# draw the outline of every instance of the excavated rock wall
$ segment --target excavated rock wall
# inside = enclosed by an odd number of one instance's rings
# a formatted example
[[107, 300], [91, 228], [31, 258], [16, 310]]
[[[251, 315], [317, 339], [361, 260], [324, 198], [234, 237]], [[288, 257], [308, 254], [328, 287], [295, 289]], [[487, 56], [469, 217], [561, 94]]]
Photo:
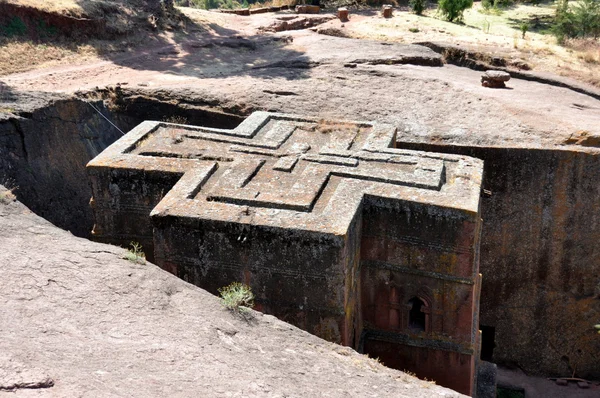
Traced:
[[482, 159], [485, 163], [484, 188], [482, 203], [483, 228], [480, 269], [483, 275], [481, 302], [481, 324], [495, 328], [494, 362], [517, 365], [528, 372], [547, 375], [571, 375], [574, 369], [580, 377], [599, 378], [598, 359], [600, 340], [592, 327], [600, 318], [600, 202], [600, 150], [591, 148], [570, 150], [548, 149], [447, 146], [443, 145], [398, 143], [398, 147], [464, 154]]
[[125, 133], [144, 120], [161, 120], [173, 118], [179, 121], [213, 127], [235, 127], [244, 118], [233, 114], [220, 111], [217, 104], [181, 104], [161, 97], [159, 92], [156, 97], [150, 97], [134, 92], [123, 93], [119, 90], [90, 93], [84, 98], [37, 93], [25, 94], [3, 89], [0, 98], [0, 184], [16, 187], [15, 193], [21, 201], [39, 215], [60, 227], [82, 237], [88, 237], [93, 227], [93, 216], [89, 203], [91, 191], [84, 165], [123, 135], [113, 124]]
[[[36, 109], [31, 112], [25, 112], [0, 119], [0, 179], [16, 187], [15, 193], [21, 201], [41, 216], [78, 236], [88, 236], [92, 226], [92, 213], [89, 207], [90, 191], [89, 184], [85, 171], [85, 164], [121, 136], [121, 133], [89, 105], [83, 101], [60, 97], [53, 99], [45, 106]], [[92, 104], [125, 132], [139, 121], [134, 118], [109, 113], [100, 100]]]

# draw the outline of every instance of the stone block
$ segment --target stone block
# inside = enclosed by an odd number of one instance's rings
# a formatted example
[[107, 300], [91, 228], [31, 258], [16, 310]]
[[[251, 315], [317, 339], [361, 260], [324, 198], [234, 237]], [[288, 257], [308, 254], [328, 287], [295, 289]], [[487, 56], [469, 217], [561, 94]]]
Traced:
[[510, 80], [510, 74], [502, 71], [488, 70], [482, 75], [481, 80], [482, 86], [486, 87], [495, 88], [502, 88], [506, 87], [504, 83]]
[[349, 19], [349, 13], [347, 8], [343, 7], [339, 8], [338, 9], [337, 16], [341, 22], [347, 22]]
[[383, 5], [382, 8], [382, 16], [385, 18], [391, 18], [393, 15], [393, 7], [390, 5]]
[[580, 381], [578, 382], [577, 383], [578, 387], [582, 389], [588, 389], [590, 388], [590, 384], [588, 382], [584, 381]]
[[[144, 121], [88, 164], [96, 220], [94, 239], [127, 245], [132, 241], [140, 241], [157, 265], [215, 294], [217, 289], [238, 280], [251, 286], [256, 293], [256, 308], [285, 320], [323, 338], [373, 353], [400, 352], [412, 371], [468, 394], [474, 393], [475, 373], [480, 344], [476, 328], [481, 280], [478, 270], [480, 224], [479, 201], [483, 164], [480, 160], [462, 156], [395, 149], [396, 130], [392, 125], [360, 121], [324, 120], [293, 115], [256, 112], [233, 130], [227, 130]], [[400, 366], [391, 356], [390, 366]], [[428, 361], [414, 362], [427, 356]]]
[[319, 14], [320, 12], [320, 7], [315, 5], [300, 5], [296, 6], [296, 13], [301, 14]]

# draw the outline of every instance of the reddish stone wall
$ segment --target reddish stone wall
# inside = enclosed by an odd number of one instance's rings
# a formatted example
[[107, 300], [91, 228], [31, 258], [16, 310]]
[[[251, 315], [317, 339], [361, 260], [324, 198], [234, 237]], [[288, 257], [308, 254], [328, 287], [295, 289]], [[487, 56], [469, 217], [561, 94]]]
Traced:
[[[451, 209], [406, 202], [399, 202], [382, 207], [365, 206], [361, 252], [362, 276], [362, 310], [365, 334], [364, 352], [381, 358], [389, 366], [412, 371], [419, 377], [434, 379], [438, 384], [455, 389], [466, 394], [472, 394], [475, 383], [475, 362], [479, 356], [478, 331], [478, 303], [480, 284], [478, 272], [478, 248], [480, 221], [478, 216]], [[416, 297], [423, 302], [424, 330], [419, 330], [409, 325], [411, 307], [410, 300]], [[373, 336], [387, 338], [388, 342], [372, 341]], [[454, 366], [448, 373], [447, 366]]]
[[367, 339], [364, 344], [364, 349], [371, 357], [378, 358], [384, 365], [394, 368], [415, 373], [418, 377], [430, 380], [435, 380], [436, 384], [450, 388], [467, 395], [472, 395], [472, 381], [465, 375], [474, 375], [475, 359], [472, 355], [462, 354], [455, 352], [433, 349], [425, 347], [417, 347], [397, 344], [389, 342]]
[[415, 149], [465, 154], [485, 160], [484, 188], [490, 192], [481, 199], [483, 225], [481, 249], [481, 271], [483, 278], [481, 301], [481, 324], [495, 328], [495, 345], [492, 362], [517, 365], [529, 373], [551, 376], [571, 375], [575, 367], [579, 376], [595, 379], [600, 378], [597, 355], [600, 350], [600, 340], [591, 326], [600, 318], [600, 186], [600, 150], [595, 148], [567, 147], [554, 149], [465, 147], [423, 144], [411, 145], [403, 143], [397, 146]]

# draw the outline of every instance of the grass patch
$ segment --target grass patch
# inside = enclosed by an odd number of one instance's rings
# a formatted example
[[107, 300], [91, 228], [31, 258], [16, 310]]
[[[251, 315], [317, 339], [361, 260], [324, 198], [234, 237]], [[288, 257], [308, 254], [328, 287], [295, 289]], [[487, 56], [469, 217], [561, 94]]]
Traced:
[[5, 190], [0, 191], [0, 204], [8, 204], [13, 202], [16, 200], [16, 196], [14, 193], [18, 188], [12, 179], [3, 178], [0, 184], [4, 186]]
[[130, 247], [123, 257], [125, 259], [134, 263], [139, 264], [145, 264], [146, 260], [145, 255], [142, 249], [142, 246], [137, 242], [131, 242]]
[[229, 310], [235, 313], [243, 313], [248, 312], [248, 308], [252, 308], [254, 304], [254, 295], [252, 292], [250, 287], [244, 284], [238, 282], [234, 282], [227, 286], [219, 289], [222, 304]]

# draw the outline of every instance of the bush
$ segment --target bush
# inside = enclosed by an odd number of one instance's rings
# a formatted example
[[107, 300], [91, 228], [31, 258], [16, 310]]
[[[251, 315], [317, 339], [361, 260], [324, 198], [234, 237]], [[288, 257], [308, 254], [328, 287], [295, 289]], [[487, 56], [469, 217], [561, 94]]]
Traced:
[[473, 0], [439, 0], [438, 6], [438, 10], [442, 15], [446, 19], [451, 22], [458, 22], [462, 21], [463, 17], [463, 13], [465, 9], [471, 8], [473, 5]]
[[254, 296], [249, 286], [238, 282], [233, 282], [233, 283], [225, 287], [218, 289], [222, 299], [222, 304], [228, 309], [234, 312], [239, 313], [248, 311], [245, 307], [252, 308], [254, 299]]
[[24, 22], [20, 17], [15, 16], [4, 26], [0, 25], [0, 36], [5, 36], [11, 38], [11, 37], [22, 36], [27, 33], [27, 26]]
[[490, 11], [494, 6], [494, 0], [482, 0], [481, 3], [482, 6], [485, 11]]
[[422, 15], [423, 12], [425, 8], [425, 0], [409, 0], [409, 4], [413, 12], [417, 15]]
[[573, 9], [573, 17], [578, 37], [589, 37], [598, 38], [600, 35], [600, 0], [581, 0]]
[[529, 24], [527, 23], [523, 23], [521, 24], [520, 25], [520, 29], [522, 34], [522, 38], [525, 39], [525, 36], [527, 32], [529, 29]]
[[600, 0], [580, 0], [574, 7], [569, 7], [568, 0], [558, 0], [554, 23], [552, 30], [554, 34], [557, 38], [559, 43], [563, 43], [566, 38], [585, 38], [589, 37], [598, 38], [600, 35]]

